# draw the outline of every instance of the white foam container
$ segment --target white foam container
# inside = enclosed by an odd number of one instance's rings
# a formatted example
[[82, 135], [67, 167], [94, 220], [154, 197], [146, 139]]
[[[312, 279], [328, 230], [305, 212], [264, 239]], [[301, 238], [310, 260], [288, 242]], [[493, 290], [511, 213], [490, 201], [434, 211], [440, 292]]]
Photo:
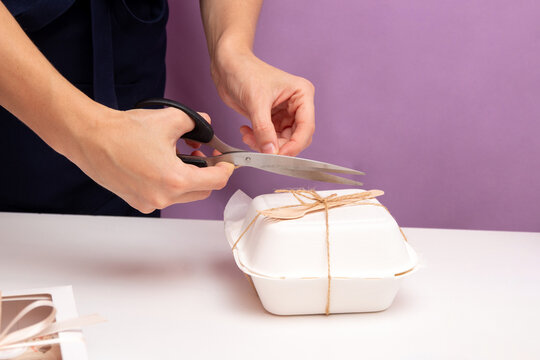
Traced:
[[[330, 313], [370, 312], [385, 310], [392, 304], [403, 278], [413, 272], [419, 262], [416, 253], [406, 241], [397, 223], [388, 211], [380, 206], [356, 205], [336, 208], [329, 210], [329, 229], [331, 272]], [[251, 279], [265, 309], [271, 313], [281, 315], [316, 314], [325, 313], [327, 303], [328, 281], [325, 216], [323, 212], [316, 212], [298, 219], [277, 221], [260, 216], [241, 239], [233, 252], [237, 266]], [[252, 199], [239, 190], [230, 199], [224, 211], [225, 231], [228, 242], [232, 246], [256, 215], [258, 211], [288, 205], [298, 204], [298, 200], [288, 193], [265, 194]], [[324, 197], [334, 194], [343, 195], [365, 191], [356, 189], [317, 192]], [[375, 198], [365, 202], [380, 204]]]

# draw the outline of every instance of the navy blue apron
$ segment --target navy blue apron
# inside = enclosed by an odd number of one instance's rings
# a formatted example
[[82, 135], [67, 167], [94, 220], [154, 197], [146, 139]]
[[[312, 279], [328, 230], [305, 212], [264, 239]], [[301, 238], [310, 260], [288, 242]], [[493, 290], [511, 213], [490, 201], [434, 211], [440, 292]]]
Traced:
[[[132, 109], [137, 101], [150, 97], [162, 97], [164, 93], [165, 75], [166, 25], [169, 11], [165, 0], [2, 0], [6, 6], [39, 49], [63, 76], [88, 96], [107, 106], [122, 110]], [[138, 216], [144, 215], [132, 208], [119, 197], [97, 184], [67, 159], [53, 150], [19, 120], [0, 106], [0, 211], [111, 215]], [[159, 216], [158, 210], [149, 216]]]

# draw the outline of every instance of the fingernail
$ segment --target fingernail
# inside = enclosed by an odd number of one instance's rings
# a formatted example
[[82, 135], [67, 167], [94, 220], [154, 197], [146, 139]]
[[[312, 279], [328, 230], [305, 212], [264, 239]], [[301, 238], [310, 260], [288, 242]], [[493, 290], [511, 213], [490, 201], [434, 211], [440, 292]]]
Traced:
[[262, 152], [265, 153], [270, 154], [274, 154], [276, 153], [276, 149], [273, 143], [267, 143], [262, 146]]

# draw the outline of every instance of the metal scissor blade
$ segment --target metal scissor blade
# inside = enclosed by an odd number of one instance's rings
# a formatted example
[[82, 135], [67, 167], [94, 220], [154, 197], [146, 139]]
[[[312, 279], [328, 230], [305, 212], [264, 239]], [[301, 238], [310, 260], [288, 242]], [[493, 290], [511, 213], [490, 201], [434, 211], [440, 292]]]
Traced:
[[219, 161], [227, 161], [239, 166], [247, 166], [259, 168], [264, 170], [275, 169], [282, 169], [308, 171], [312, 171], [317, 170], [326, 172], [341, 173], [359, 175], [365, 175], [365, 173], [360, 171], [340, 166], [314, 160], [300, 158], [288, 156], [239, 151], [240, 152], [230, 152], [214, 157]]
[[[269, 172], [293, 177], [326, 182], [343, 184], [360, 186], [364, 185], [362, 183], [354, 180], [326, 173], [324, 171], [316, 170], [290, 169], [279, 167], [278, 166], [270, 167], [255, 166], [253, 165], [245, 165], [245, 166], [257, 168]], [[231, 153], [217, 156], [207, 157], [203, 157], [178, 154], [178, 155], [182, 161], [195, 166], [204, 167], [208, 165], [212, 166], [221, 161], [228, 162], [238, 165], [231, 156], [228, 155]]]
[[288, 176], [310, 180], [313, 180], [325, 182], [342, 184], [359, 186], [363, 186], [363, 183], [346, 178], [330, 174], [316, 170], [292, 170], [280, 168], [258, 168], [265, 171]]

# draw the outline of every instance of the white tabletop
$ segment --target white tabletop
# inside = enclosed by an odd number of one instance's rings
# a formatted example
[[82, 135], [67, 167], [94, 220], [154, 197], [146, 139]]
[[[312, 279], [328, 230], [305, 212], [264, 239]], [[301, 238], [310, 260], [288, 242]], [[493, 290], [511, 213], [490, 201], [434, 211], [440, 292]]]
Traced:
[[411, 244], [422, 257], [423, 268], [405, 280], [391, 309], [380, 313], [281, 317], [265, 313], [249, 283], [236, 266], [219, 221], [155, 219], [0, 213], [0, 289], [7, 290], [64, 285], [72, 285], [80, 314], [99, 313], [108, 319], [107, 323], [84, 329], [90, 359], [305, 359], [522, 359], [540, 359], [540, 233], [471, 231], [405, 228]]

